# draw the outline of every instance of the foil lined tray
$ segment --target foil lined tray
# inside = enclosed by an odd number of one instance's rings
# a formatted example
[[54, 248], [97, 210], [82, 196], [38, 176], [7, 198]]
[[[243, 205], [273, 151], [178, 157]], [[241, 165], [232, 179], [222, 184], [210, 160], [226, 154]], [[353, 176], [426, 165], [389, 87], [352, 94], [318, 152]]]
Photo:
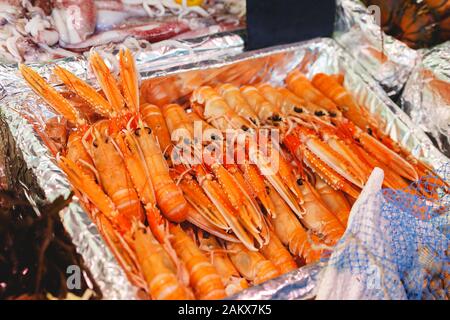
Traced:
[[414, 66], [420, 57], [422, 50], [414, 50], [410, 48], [402, 42], [384, 33], [382, 29], [376, 22], [374, 17], [367, 7], [360, 0], [337, 0], [337, 14], [334, 37], [339, 43], [359, 61], [382, 86], [390, 97], [397, 95], [403, 87], [407, 80]]
[[[386, 94], [371, 76], [353, 57], [349, 55], [332, 39], [315, 39], [310, 41], [249, 52], [238, 55], [218, 58], [215, 54], [202, 61], [196, 61], [178, 65], [173, 64], [163, 70], [141, 70], [142, 86], [141, 97], [152, 100], [154, 90], [164, 90], [164, 80], [170, 81], [171, 86], [178, 86], [179, 96], [170, 97], [174, 99], [182, 99], [189, 94], [195, 86], [214, 83], [218, 81], [240, 84], [267, 81], [277, 85], [281, 85], [287, 73], [297, 67], [308, 76], [319, 72], [330, 73], [341, 73], [345, 75], [345, 87], [357, 97], [358, 102], [378, 118], [382, 127], [393, 139], [401, 144], [415, 156], [427, 162], [436, 169], [450, 160], [438, 151], [423, 131], [415, 127], [406, 114], [388, 98]], [[54, 115], [48, 110], [46, 105], [31, 92], [24, 89], [4, 98], [1, 103], [2, 116], [23, 154], [28, 167], [35, 173], [38, 183], [49, 200], [61, 194], [66, 195], [71, 191], [66, 177], [55, 164], [41, 138], [43, 133], [41, 129], [44, 122]], [[63, 217], [64, 224], [101, 287], [105, 298], [134, 298], [136, 291], [130, 284], [106, 245], [100, 238], [98, 230], [75, 200]], [[241, 293], [234, 299], [307, 299], [313, 297], [320, 265], [304, 267]], [[37, 120], [31, 126], [19, 113], [31, 115]]]
[[430, 136], [437, 147], [446, 155], [450, 158], [450, 40], [428, 51], [414, 69], [406, 84], [403, 92], [401, 96], [401, 103], [403, 108], [410, 116], [414, 124], [422, 129]]
[[250, 288], [240, 293], [229, 298], [229, 300], [305, 300], [314, 298], [316, 286], [321, 269], [320, 264], [314, 264], [305, 266], [289, 273], [267, 282]]
[[[8, 150], [19, 150], [24, 161], [10, 161], [13, 166], [8, 170], [9, 175], [8, 180], [16, 179], [17, 183], [24, 183], [30, 190], [30, 195], [44, 199], [48, 202], [52, 202], [61, 195], [67, 197], [72, 192], [67, 179], [54, 162], [42, 140], [38, 137], [32, 125], [17, 112], [24, 100], [19, 100], [23, 94], [15, 94], [0, 101], [1, 131], [8, 131], [11, 139], [3, 142]], [[131, 286], [109, 249], [107, 248], [96, 227], [83, 210], [75, 198], [71, 204], [60, 213], [63, 225], [70, 236], [79, 253], [83, 258], [87, 267], [96, 281], [105, 299], [136, 299], [136, 289]], [[10, 152], [10, 156], [17, 156], [17, 152]], [[30, 188], [33, 184], [37, 187]]]
[[[152, 71], [163, 70], [181, 63], [200, 61], [213, 58], [220, 59], [226, 56], [232, 56], [241, 53], [244, 48], [244, 42], [241, 36], [237, 33], [220, 33], [218, 34], [184, 40], [167, 40], [151, 45], [147, 45], [145, 49], [131, 49], [134, 53], [137, 66], [141, 71]], [[90, 53], [86, 52], [83, 56], [78, 56], [55, 60], [51, 62], [28, 64], [41, 75], [54, 84], [59, 84], [58, 80], [53, 76], [51, 71], [55, 65], [62, 67], [70, 71], [82, 79], [92, 79], [93, 75], [88, 65], [88, 58]], [[29, 90], [18, 71], [17, 64], [0, 64], [0, 99], [3, 95]], [[117, 45], [111, 48], [103, 49], [100, 47], [95, 50], [101, 54], [108, 64], [113, 70], [117, 70], [116, 57], [123, 45]]]

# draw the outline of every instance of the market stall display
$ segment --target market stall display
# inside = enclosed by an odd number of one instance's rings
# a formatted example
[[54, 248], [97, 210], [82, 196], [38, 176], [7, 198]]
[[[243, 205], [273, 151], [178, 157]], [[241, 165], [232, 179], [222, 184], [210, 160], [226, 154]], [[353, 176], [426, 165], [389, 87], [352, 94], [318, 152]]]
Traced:
[[[244, 52], [246, 3], [242, 0], [106, 0], [84, 1], [0, 0], [0, 249], [0, 299], [48, 300], [101, 299], [203, 300], [290, 299], [449, 299], [449, 258], [450, 156], [448, 139], [450, 2], [445, 0], [402, 1], [338, 0], [334, 39], [319, 38], [303, 42]], [[294, 0], [267, 15], [297, 6]]]
[[[324, 241], [322, 249], [336, 242], [342, 234], [349, 208], [375, 163], [388, 170], [386, 185], [399, 189], [429, 172], [428, 165], [413, 159], [409, 153], [426, 160], [436, 168], [444, 159], [429, 143], [422, 133], [410, 129], [407, 118], [391, 103], [387, 106], [380, 90], [358, 65], [333, 43], [319, 40], [295, 46], [248, 54], [217, 65], [205, 63], [199, 70], [177, 67], [175, 75], [169, 68], [167, 76], [151, 78], [141, 84], [141, 102], [150, 102], [163, 108], [139, 104], [133, 64], [129, 53], [121, 53], [120, 87], [97, 55], [91, 59], [104, 96], [60, 67], [54, 70], [72, 94], [61, 95], [30, 69], [22, 66], [23, 73], [38, 93], [46, 92], [45, 99], [68, 120], [69, 126], [61, 120], [62, 133], [74, 132], [68, 137], [79, 156], [71, 158], [69, 153], [59, 158], [59, 165], [68, 172], [69, 180], [81, 191], [80, 198], [100, 229], [133, 283], [145, 287], [154, 297], [161, 297], [161, 286], [152, 287], [155, 275], [148, 266], [149, 261], [165, 261], [159, 269], [172, 281], [178, 280], [179, 290], [172, 293], [190, 296], [189, 283], [197, 298], [235, 293], [236, 282], [225, 282], [227, 291], [215, 280], [216, 286], [206, 288], [191, 264], [187, 264], [188, 280], [176, 278], [176, 268], [164, 256], [202, 264], [206, 268], [201, 270], [215, 279], [237, 279], [239, 283], [257, 283], [281, 273], [270, 259], [271, 250], [264, 251], [264, 245], [272, 245], [283, 252], [311, 261], [301, 247], [276, 229], [277, 222], [283, 231], [288, 226], [313, 230], [306, 235], [316, 241]], [[223, 166], [217, 163], [205, 163], [199, 166], [177, 168], [169, 156], [170, 142], [164, 147], [164, 124], [158, 111], [165, 115], [169, 132], [181, 126], [187, 130], [183, 140], [190, 151], [195, 151], [195, 140], [189, 134], [193, 119], [212, 127], [240, 129], [251, 143], [252, 134], [267, 126], [281, 129], [282, 142], [288, 149], [271, 149], [269, 156], [282, 152], [279, 158], [295, 175], [263, 175], [265, 161], [248, 144], [245, 155], [257, 161], [253, 166]], [[52, 151], [60, 151], [64, 144], [59, 136], [56, 144], [46, 133], [42, 124], [47, 122], [53, 115], [45, 111], [46, 116], [31, 121]], [[234, 266], [235, 270], [215, 267], [216, 273], [204, 258], [226, 241], [224, 266]], [[125, 179], [103, 177], [101, 150], [107, 150], [109, 157], [105, 169], [110, 167], [112, 158], [117, 159], [114, 172]], [[47, 108], [27, 92], [26, 105], [20, 108], [21, 112], [30, 115], [27, 111]], [[327, 207], [327, 196], [342, 198], [342, 215], [336, 217], [338, 210]], [[161, 187], [150, 190], [148, 181], [166, 188], [181, 201], [167, 201]], [[198, 228], [183, 224], [183, 229], [164, 220], [181, 221], [184, 217]], [[421, 189], [419, 183], [417, 192], [427, 198], [434, 196], [436, 190]], [[149, 223], [150, 230], [131, 224], [134, 218]], [[240, 265], [246, 255], [256, 260], [253, 266]], [[280, 213], [271, 211], [276, 200], [286, 208]], [[155, 249], [152, 256], [137, 251], [142, 246]], [[125, 210], [141, 202], [146, 204], [145, 209]], [[253, 185], [240, 178], [254, 174]], [[176, 249], [182, 244], [193, 248], [185, 252]], [[280, 246], [269, 241], [277, 238], [287, 247]], [[193, 112], [186, 113], [180, 105], [190, 106]], [[255, 193], [256, 204], [245, 192]], [[166, 232], [177, 235], [167, 241]], [[129, 231], [134, 232], [134, 237], [123, 236]], [[273, 230], [264, 221], [272, 220]], [[323, 218], [331, 224], [320, 225]], [[73, 108], [75, 102], [84, 109]], [[8, 99], [9, 106], [18, 103]], [[267, 275], [261, 279], [258, 270]], [[123, 199], [116, 193], [122, 189]], [[270, 193], [260, 186], [269, 186]], [[150, 110], [146, 121], [144, 111]], [[155, 209], [155, 202], [162, 213]], [[153, 128], [149, 131], [144, 123]]]

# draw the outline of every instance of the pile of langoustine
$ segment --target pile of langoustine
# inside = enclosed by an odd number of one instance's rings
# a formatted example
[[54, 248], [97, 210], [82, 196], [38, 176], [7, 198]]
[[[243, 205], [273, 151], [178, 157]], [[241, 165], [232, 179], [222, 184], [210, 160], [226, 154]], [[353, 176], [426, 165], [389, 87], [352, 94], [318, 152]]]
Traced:
[[[341, 76], [318, 74], [310, 81], [296, 69], [286, 77], [286, 87], [276, 88], [264, 83], [239, 87], [225, 83], [216, 87], [202, 86], [195, 89], [186, 105], [172, 104], [158, 106], [139, 103], [139, 83], [133, 59], [129, 51], [121, 51], [119, 56], [120, 74], [115, 78], [98, 54], [93, 53], [90, 63], [101, 90], [97, 90], [63, 68], [55, 67], [54, 74], [62, 81], [69, 92], [60, 93], [29, 67], [21, 65], [20, 70], [32, 89], [65, 119], [63, 130], [51, 124], [53, 136], [69, 131], [68, 139], [58, 139], [62, 149], [55, 149], [53, 141], [46, 141], [94, 221], [132, 282], [146, 291], [152, 299], [220, 299], [295, 269], [300, 265], [318, 261], [323, 253], [332, 248], [344, 233], [351, 206], [375, 165], [385, 170], [385, 186], [392, 188], [402, 188], [426, 175], [430, 169], [413, 158], [381, 132], [374, 121], [343, 87]], [[202, 142], [195, 137], [194, 123], [201, 123], [210, 136]], [[268, 128], [276, 128], [280, 133], [280, 143], [261, 133]], [[222, 133], [231, 130], [237, 135], [230, 145], [225, 146]], [[424, 187], [417, 190], [431, 200], [437, 191]], [[244, 155], [238, 162], [234, 152], [240, 148]], [[179, 161], [187, 155], [199, 161]], [[276, 170], [270, 170], [276, 160]]]

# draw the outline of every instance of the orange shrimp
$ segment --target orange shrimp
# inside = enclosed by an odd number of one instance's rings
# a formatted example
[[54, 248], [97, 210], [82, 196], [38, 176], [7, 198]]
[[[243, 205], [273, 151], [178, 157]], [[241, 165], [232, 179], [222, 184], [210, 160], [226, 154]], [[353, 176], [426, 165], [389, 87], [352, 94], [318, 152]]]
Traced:
[[321, 92], [315, 88], [307, 78], [299, 70], [293, 70], [286, 78], [286, 83], [289, 89], [290, 90], [300, 97], [306, 100], [310, 101], [326, 110], [330, 113], [337, 114], [339, 111], [335, 103], [328, 98]]
[[180, 283], [176, 275], [177, 271], [176, 267], [160, 243], [158, 243], [149, 230], [140, 228], [134, 232], [133, 242], [134, 240], [134, 248], [145, 279], [152, 299], [159, 300], [189, 300], [193, 298], [190, 290]]
[[249, 281], [256, 285], [279, 276], [280, 273], [275, 265], [269, 260], [265, 259], [261, 253], [248, 250], [245, 246], [239, 243], [233, 243], [227, 242], [226, 247], [229, 256], [232, 262], [241, 275], [242, 275]]
[[113, 139], [94, 129], [94, 140], [91, 149], [94, 164], [99, 176], [101, 185], [116, 207], [123, 219], [123, 228], [129, 229], [133, 220], [143, 221], [143, 212], [141, 204], [128, 173], [126, 167], [122, 158], [115, 146]]
[[255, 165], [251, 164], [246, 161], [246, 162], [241, 165], [240, 166], [244, 174], [244, 178], [245, 178], [251, 190], [251, 194], [258, 198], [264, 208], [269, 216], [275, 216], [275, 210], [274, 205], [268, 194], [265, 182], [262, 175], [258, 171], [257, 167]]
[[126, 102], [120, 91], [120, 88], [117, 81], [103, 60], [97, 52], [93, 52], [90, 58], [90, 63], [93, 71], [110, 105], [117, 114], [122, 114], [125, 110]]
[[212, 224], [217, 227], [225, 230], [229, 229], [228, 225], [220, 213], [202, 189], [199, 184], [195, 181], [193, 177], [186, 173], [180, 181], [179, 180], [179, 185], [183, 191], [186, 198], [189, 203], [207, 220]]
[[199, 238], [200, 245], [200, 249], [204, 250], [210, 257], [212, 263], [215, 267], [217, 271], [220, 275], [225, 286], [225, 289], [227, 296], [233, 295], [240, 292], [245, 289], [249, 287], [248, 282], [242, 277], [234, 266], [227, 254], [225, 249], [221, 247], [217, 240], [212, 236]]
[[195, 296], [199, 299], [205, 300], [208, 299], [221, 299], [225, 297], [225, 288], [218, 273], [213, 265], [209, 262], [207, 258], [197, 246], [193, 240], [186, 234], [180, 226], [171, 224], [169, 228], [172, 236], [170, 240], [174, 249], [179, 257], [185, 264], [189, 272], [190, 278], [190, 283], [194, 290]]
[[297, 265], [288, 250], [287, 250], [273, 231], [270, 231], [270, 239], [269, 243], [261, 248], [260, 251], [266, 259], [270, 260], [277, 267], [280, 272], [280, 274], [284, 274], [292, 271], [297, 269]]
[[142, 155], [148, 168], [155, 193], [157, 202], [163, 214], [170, 220], [176, 222], [181, 222], [185, 220], [187, 213], [187, 204], [182, 191], [174, 182], [170, 176], [168, 166], [157, 143], [155, 138], [152, 133], [150, 128], [146, 128], [141, 121], [134, 133], [135, 138], [139, 146], [142, 151]]
[[115, 113], [112, 107], [106, 99], [92, 87], [72, 73], [65, 69], [58, 66], [56, 66], [53, 71], [64, 84], [67, 88], [76, 94], [84, 101], [89, 105], [92, 106], [96, 113], [108, 118], [114, 116]]
[[[330, 148], [322, 143], [309, 131], [304, 128], [296, 127], [296, 131], [305, 135], [303, 140], [294, 134], [289, 134], [284, 138], [283, 143], [300, 162], [302, 161], [309, 167], [318, 174], [330, 185], [335, 189], [344, 191], [356, 199], [360, 192], [351, 184], [354, 182], [362, 185], [363, 182], [355, 175], [350, 163], [345, 160]], [[308, 137], [313, 139], [309, 141], [311, 148], [307, 146]]]
[[351, 94], [332, 77], [328, 75], [322, 73], [318, 73], [313, 77], [312, 84], [326, 96], [332, 100], [338, 105], [343, 112], [344, 116], [352, 121], [359, 127], [364, 130], [372, 126], [374, 120], [372, 120], [372, 125], [370, 122], [370, 117], [368, 113], [365, 109], [360, 107], [356, 102]]
[[219, 86], [217, 90], [222, 96], [230, 107], [239, 115], [253, 123], [255, 126], [259, 127], [259, 121], [258, 116], [255, 112], [250, 106], [245, 99], [241, 93], [238, 87], [230, 84], [224, 84]]
[[150, 176], [150, 171], [143, 157], [143, 153], [133, 133], [129, 130], [125, 130], [116, 135], [115, 140], [116, 144], [120, 150], [131, 179], [140, 199], [144, 205], [148, 221], [151, 223], [155, 216], [159, 216], [159, 211], [157, 208], [157, 203], [156, 196], [151, 177]]
[[63, 115], [66, 120], [79, 127], [83, 127], [86, 123], [86, 119], [80, 114], [78, 110], [73, 107], [71, 103], [58, 92], [55, 88], [51, 86], [36, 72], [26, 65], [20, 64], [19, 69], [22, 75], [25, 80], [36, 94], [43, 98], [46, 103], [51, 107], [56, 110], [59, 114]]
[[276, 89], [283, 97], [281, 108], [283, 115], [287, 116], [290, 115], [296, 116], [305, 112], [319, 116], [327, 114], [327, 110], [315, 104], [296, 95], [287, 89], [282, 87]]
[[67, 144], [66, 153], [66, 157], [76, 163], [84, 173], [93, 179], [95, 178], [94, 174], [95, 170], [92, 160], [90, 156], [86, 150], [82, 142], [82, 135], [80, 131], [73, 131], [69, 136]]
[[274, 229], [274, 232], [282, 243], [287, 246], [292, 255], [301, 257], [308, 263], [312, 263], [318, 261], [321, 255], [321, 250], [317, 250], [313, 247], [312, 234], [309, 235], [291, 210], [279, 195], [272, 189], [270, 193], [270, 197], [275, 205], [277, 215], [275, 218], [270, 218], [270, 221]]
[[238, 180], [233, 177], [228, 170], [218, 163], [214, 163], [211, 167], [212, 171], [220, 184], [225, 195], [238, 217], [242, 224], [258, 243], [260, 246], [267, 243], [268, 239], [268, 229], [266, 225], [262, 214], [245, 190], [245, 187], [241, 186]]
[[148, 103], [140, 106], [140, 114], [145, 124], [149, 126], [157, 139], [160, 146], [161, 151], [166, 151], [171, 144], [171, 140], [169, 132], [165, 121], [162, 113], [159, 107], [155, 105], [149, 104]]
[[177, 76], [168, 76], [168, 77], [144, 80], [141, 85], [140, 92], [140, 97], [143, 103], [148, 103], [153, 104], [158, 106], [162, 106], [171, 103], [181, 97], [180, 86]]
[[[247, 246], [253, 250], [256, 250], [253, 239], [247, 233], [235, 208], [239, 208], [244, 213], [243, 218], [248, 222], [250, 221], [245, 213], [248, 203], [248, 198], [241, 194], [236, 198], [233, 197], [242, 190], [232, 189], [237, 187], [234, 180], [230, 180], [229, 174], [225, 169], [219, 168], [220, 165], [215, 166], [216, 170], [220, 170], [221, 184], [208, 172], [203, 165], [193, 165], [189, 164], [189, 167], [198, 182], [198, 186], [203, 190], [201, 191], [196, 188], [196, 183], [191, 182], [189, 187], [186, 183], [187, 174], [180, 181], [188, 199], [190, 199], [192, 204], [196, 203], [194, 206], [204, 218], [208, 220], [214, 225], [224, 228], [223, 222], [226, 222], [228, 232], [231, 229], [238, 238]], [[174, 113], [174, 118], [169, 120], [169, 129], [172, 135], [176, 132], [176, 130], [185, 126], [185, 122], [189, 120], [184, 110], [178, 108], [179, 112]], [[241, 208], [231, 203], [229, 197], [242, 200], [247, 204]], [[188, 134], [180, 136], [180, 139], [192, 139], [193, 137]], [[210, 201], [217, 210], [211, 209], [208, 205]], [[208, 197], [209, 201], [202, 197], [203, 193]], [[199, 203], [195, 202], [199, 199], [203, 200]], [[191, 147], [190, 142], [186, 146]]]
[[162, 107], [162, 112], [166, 121], [168, 130], [172, 135], [175, 140], [172, 142], [177, 143], [186, 139], [193, 139], [194, 135], [194, 128], [191, 120], [187, 116], [186, 112], [180, 105], [176, 104], [169, 104]]
[[334, 245], [341, 238], [345, 230], [343, 226], [336, 216], [332, 214], [322, 201], [316, 190], [305, 179], [301, 187], [305, 201], [304, 206], [306, 211], [304, 215], [300, 218], [306, 227], [325, 239], [326, 244]]
[[320, 197], [328, 208], [339, 220], [343, 226], [347, 225], [349, 215], [351, 207], [347, 200], [342, 192], [335, 190], [326, 184], [320, 177], [316, 175], [316, 181], [315, 188], [320, 195]]
[[261, 95], [270, 103], [274, 106], [275, 110], [280, 110], [280, 112], [283, 105], [284, 99], [282, 95], [278, 90], [267, 83], [262, 83], [255, 86], [258, 90]]
[[261, 95], [256, 87], [252, 86], [244, 86], [240, 89], [242, 94], [248, 103], [258, 116], [259, 120], [263, 123], [270, 122], [276, 122], [282, 120], [281, 115], [281, 111], [279, 108], [268, 101]]
[[239, 116], [226, 102], [214, 89], [208, 86], [204, 86], [196, 89], [191, 96], [191, 105], [194, 111], [198, 113], [200, 117], [205, 119], [218, 129], [225, 130], [229, 128], [240, 129], [246, 131], [254, 125], [251, 122]]

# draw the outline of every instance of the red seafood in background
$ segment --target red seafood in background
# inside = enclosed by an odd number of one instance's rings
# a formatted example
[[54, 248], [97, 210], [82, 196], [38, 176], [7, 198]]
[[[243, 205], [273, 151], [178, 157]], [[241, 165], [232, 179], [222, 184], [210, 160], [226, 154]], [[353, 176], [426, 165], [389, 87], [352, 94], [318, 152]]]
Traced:
[[444, 42], [450, 40], [450, 2], [447, 0], [425, 0], [421, 1], [417, 0], [364, 0], [363, 2], [368, 6], [375, 5], [380, 8], [381, 16], [380, 18], [381, 26], [386, 33], [400, 40], [405, 43], [410, 47], [415, 49], [431, 47]]
[[[52, 60], [58, 58], [77, 55], [93, 47], [103, 46], [107, 47], [117, 43], [124, 43], [137, 49], [148, 44], [174, 38], [193, 38], [219, 32], [234, 30], [243, 27], [241, 11], [246, 9], [244, 1], [219, 0], [213, 1], [188, 1], [187, 5], [182, 2], [174, 0], [155, 1], [75, 0], [32, 0], [12, 1], [0, 0], [0, 60], [10, 62], [36, 62]], [[136, 40], [144, 42], [136, 46]], [[244, 2], [243, 9], [236, 10], [240, 7]]]

